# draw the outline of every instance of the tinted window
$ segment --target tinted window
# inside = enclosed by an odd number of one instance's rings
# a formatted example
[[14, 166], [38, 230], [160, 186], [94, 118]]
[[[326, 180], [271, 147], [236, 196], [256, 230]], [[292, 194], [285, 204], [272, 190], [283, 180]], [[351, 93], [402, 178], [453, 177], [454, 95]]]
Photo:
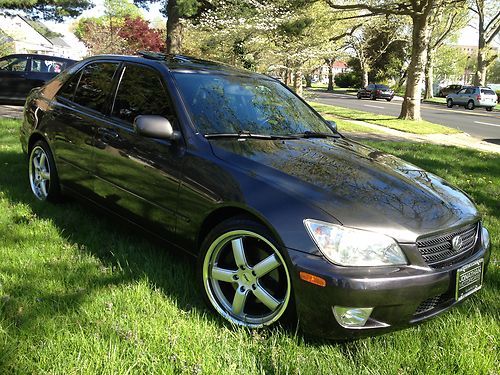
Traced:
[[374, 85], [373, 84], [369, 84], [367, 87], [368, 90], [370, 90], [374, 88]]
[[389, 90], [389, 87], [385, 85], [376, 85], [377, 89], [384, 90]]
[[466, 89], [463, 89], [459, 91], [458, 94], [464, 94], [466, 91]]
[[235, 76], [188, 72], [175, 72], [174, 75], [193, 119], [199, 131], [205, 134], [222, 133], [229, 133], [234, 134], [243, 131], [247, 131], [251, 133], [269, 135], [287, 135], [307, 132], [305, 131], [333, 133], [321, 118], [316, 115], [311, 109], [281, 84], [273, 80], [250, 76]]
[[58, 95], [63, 97], [69, 100], [73, 101], [73, 97], [81, 75], [81, 70], [68, 79], [68, 80], [63, 86], [61, 90], [59, 91]]
[[465, 92], [465, 94], [473, 94], [475, 91], [475, 89], [473, 88], [467, 88]]
[[481, 93], [483, 94], [490, 95], [495, 95], [495, 92], [493, 90], [487, 89], [481, 89]]
[[62, 62], [58, 60], [49, 59], [32, 57], [31, 60], [31, 71], [35, 72], [48, 73], [59, 73], [66, 68], [68, 62]]
[[162, 82], [161, 77], [158, 72], [148, 68], [135, 65], [127, 65], [122, 76], [113, 107], [112, 115], [132, 124], [136, 116], [141, 115], [160, 115], [166, 118], [171, 116], [172, 112], [167, 92]]
[[10, 57], [12, 58], [7, 58], [0, 61], [0, 70], [5, 71], [25, 71], [27, 64], [27, 57]]
[[82, 73], [75, 95], [74, 100], [76, 103], [94, 110], [102, 112], [107, 99], [112, 89], [113, 76], [118, 65], [117, 63], [107, 63], [93, 63], [85, 67]]

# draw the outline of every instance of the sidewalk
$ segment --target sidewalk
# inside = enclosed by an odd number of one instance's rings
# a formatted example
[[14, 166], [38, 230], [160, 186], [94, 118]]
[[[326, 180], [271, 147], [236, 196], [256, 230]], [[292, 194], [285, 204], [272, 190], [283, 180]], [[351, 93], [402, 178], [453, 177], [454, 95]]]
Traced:
[[349, 137], [358, 140], [366, 140], [389, 141], [401, 142], [408, 141], [429, 143], [469, 148], [481, 151], [499, 153], [500, 155], [500, 145], [492, 144], [494, 143], [485, 142], [480, 139], [473, 137], [466, 133], [452, 134], [427, 134], [427, 135], [408, 133], [369, 123], [362, 121], [343, 119], [346, 121], [368, 127], [378, 131], [377, 133], [354, 133], [356, 132], [347, 133]]

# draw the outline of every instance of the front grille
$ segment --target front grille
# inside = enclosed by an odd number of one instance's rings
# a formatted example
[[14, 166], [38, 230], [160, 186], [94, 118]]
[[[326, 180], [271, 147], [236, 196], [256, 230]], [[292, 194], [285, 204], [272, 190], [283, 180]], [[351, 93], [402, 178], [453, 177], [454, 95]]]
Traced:
[[[458, 262], [473, 254], [478, 235], [479, 223], [474, 223], [453, 231], [438, 235], [420, 238], [417, 242], [417, 247], [427, 264], [433, 268], [441, 268]], [[460, 236], [462, 243], [461, 247], [458, 251], [453, 249], [452, 245], [452, 241], [456, 236]]]
[[446, 302], [447, 298], [445, 294], [444, 294], [429, 298], [421, 303], [418, 307], [414, 314], [414, 315], [418, 315], [432, 310], [439, 306], [445, 302]]

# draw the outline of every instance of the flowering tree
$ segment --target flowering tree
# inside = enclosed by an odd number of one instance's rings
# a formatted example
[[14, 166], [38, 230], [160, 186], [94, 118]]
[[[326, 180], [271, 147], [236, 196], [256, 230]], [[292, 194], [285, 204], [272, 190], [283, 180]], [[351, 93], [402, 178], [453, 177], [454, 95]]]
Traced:
[[164, 39], [162, 31], [150, 28], [148, 22], [140, 18], [125, 18], [123, 25], [118, 32], [118, 36], [124, 40], [125, 52], [130, 54], [137, 53], [137, 51], [144, 50], [158, 52], [162, 51], [164, 48]]

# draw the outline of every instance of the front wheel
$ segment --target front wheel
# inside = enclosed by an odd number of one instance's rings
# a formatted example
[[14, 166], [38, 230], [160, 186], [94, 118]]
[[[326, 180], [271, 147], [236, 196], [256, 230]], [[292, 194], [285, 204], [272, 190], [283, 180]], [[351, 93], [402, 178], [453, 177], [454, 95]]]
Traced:
[[372, 100], [376, 100], [376, 96], [373, 94], [372, 93], [370, 97], [371, 99]]
[[31, 190], [38, 200], [58, 201], [61, 196], [59, 181], [53, 156], [48, 144], [44, 141], [41, 140], [36, 142], [31, 150], [29, 160], [29, 178]]
[[198, 264], [199, 278], [204, 296], [209, 306], [231, 323], [252, 328], [258, 328], [271, 325], [288, 314], [293, 307], [291, 302], [292, 288], [288, 268], [283, 256], [278, 249], [278, 245], [267, 229], [258, 223], [246, 218], [235, 218], [224, 221], [211, 231], [203, 243]]
[[361, 99], [362, 98], [361, 94], [358, 93], [357, 95], [357, 99]]
[[447, 98], [447, 106], [448, 108], [452, 108], [453, 106], [453, 101], [450, 97], [448, 100]]
[[473, 110], [475, 107], [474, 102], [471, 100], [469, 100], [466, 105], [465, 108], [469, 110]]
[[392, 99], [393, 98], [386, 98], [386, 101], [390, 102]]
[[490, 113], [493, 109], [493, 107], [486, 107], [486, 111], [490, 111]]

